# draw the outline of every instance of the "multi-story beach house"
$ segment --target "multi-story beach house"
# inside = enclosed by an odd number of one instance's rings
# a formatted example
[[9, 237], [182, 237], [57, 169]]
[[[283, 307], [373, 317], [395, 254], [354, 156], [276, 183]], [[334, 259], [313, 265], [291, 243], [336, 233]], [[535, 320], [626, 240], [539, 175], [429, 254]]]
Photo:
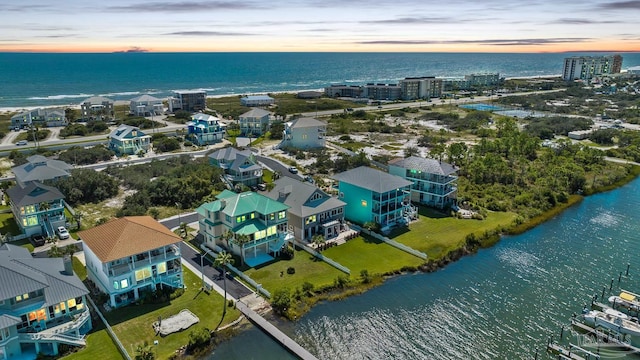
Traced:
[[455, 204], [457, 192], [457, 168], [448, 163], [429, 158], [424, 158], [412, 156], [407, 158], [399, 158], [391, 160], [388, 164], [389, 174], [399, 176], [412, 182], [411, 189], [411, 198], [412, 202], [426, 205], [432, 207], [443, 209]]
[[85, 99], [80, 105], [81, 109], [81, 119], [85, 121], [94, 120], [110, 120], [114, 118], [114, 101], [108, 98], [101, 96], [96, 96]]
[[134, 98], [130, 100], [130, 114], [137, 116], [147, 116], [160, 115], [164, 113], [164, 106], [162, 100], [153, 96], [145, 94]]
[[149, 216], [134, 216], [114, 219], [96, 227], [78, 232], [78, 236], [84, 243], [84, 251], [88, 278], [96, 285], [98, 289], [109, 296], [109, 305], [114, 308], [126, 305], [138, 300], [142, 294], [166, 287], [178, 289], [183, 287], [180, 245], [183, 239]]
[[168, 98], [169, 108], [169, 112], [175, 112], [181, 110], [191, 112], [195, 112], [204, 111], [206, 108], [206, 97], [207, 95], [205, 91], [199, 91], [174, 91], [174, 97]]
[[303, 117], [285, 123], [285, 127], [283, 133], [283, 139], [280, 145], [281, 148], [292, 147], [298, 149], [317, 149], [325, 147], [325, 140], [327, 124], [314, 118], [307, 117]]
[[187, 123], [187, 139], [200, 146], [213, 144], [222, 141], [225, 133], [225, 125], [220, 122], [220, 119], [214, 116], [201, 113], [199, 113], [192, 116], [191, 121]]
[[362, 97], [373, 100], [396, 100], [401, 99], [402, 95], [402, 91], [401, 87], [397, 84], [381, 84], [369, 83], [363, 86]]
[[284, 204], [289, 207], [288, 212], [289, 226], [293, 231], [295, 238], [304, 242], [311, 242], [314, 235], [321, 235], [327, 240], [337, 237], [340, 233], [350, 230], [344, 221], [344, 212], [345, 202], [331, 196], [315, 186], [307, 182], [302, 182], [293, 178], [283, 176], [275, 182], [275, 187], [265, 195]]
[[147, 135], [138, 128], [130, 125], [122, 124], [109, 134], [109, 141], [108, 148], [114, 151], [118, 156], [127, 155], [136, 155], [140, 153], [147, 153], [151, 147], [151, 136]]
[[35, 181], [42, 182], [49, 180], [55, 180], [71, 176], [70, 172], [74, 167], [63, 161], [47, 158], [41, 155], [33, 155], [26, 158], [27, 162], [22, 165], [16, 166], [11, 169], [15, 176], [16, 183], [23, 188], [28, 184]]
[[270, 116], [271, 114], [267, 111], [259, 108], [255, 108], [246, 112], [239, 116], [239, 126], [241, 133], [246, 136], [260, 136], [266, 132], [269, 128], [270, 122]]
[[437, 98], [442, 95], [443, 85], [443, 80], [435, 77], [408, 77], [399, 81], [399, 85], [401, 89], [402, 99], [407, 100], [415, 100], [422, 99]]
[[621, 72], [622, 62], [622, 56], [618, 54], [617, 55], [595, 56], [576, 56], [565, 58], [563, 68], [562, 79], [566, 81], [581, 80], [589, 80], [597, 76], [619, 73]]
[[41, 234], [48, 237], [55, 236], [55, 229], [60, 226], [66, 226], [66, 218], [64, 214], [64, 196], [59, 190], [54, 187], [44, 185], [36, 181], [27, 184], [23, 187], [19, 185], [9, 188], [6, 192], [10, 199], [10, 207], [19, 228], [24, 235], [28, 236]]
[[288, 218], [287, 214], [288, 206], [282, 203], [255, 192], [244, 192], [239, 194], [226, 190], [216, 196], [217, 200], [202, 205], [196, 210], [199, 218], [199, 234], [204, 238], [204, 245], [213, 250], [224, 248], [242, 258], [244, 263], [252, 267], [259, 265], [272, 260], [277, 256], [285, 243], [293, 237], [287, 230]]
[[267, 95], [251, 95], [245, 96], [240, 98], [241, 105], [249, 107], [255, 107], [259, 106], [261, 107], [270, 105], [275, 104], [275, 99]]
[[227, 147], [215, 151], [209, 155], [209, 163], [213, 166], [217, 167], [223, 170], [225, 174], [225, 179], [233, 186], [240, 184], [250, 187], [262, 183], [262, 179], [263, 171], [262, 166], [258, 164], [254, 155], [251, 151], [247, 150], [240, 151], [232, 147]]
[[82, 282], [73, 272], [71, 257], [59, 258], [33, 258], [26, 248], [3, 243], [0, 247], [0, 319], [0, 360], [36, 359], [40, 355], [55, 356], [59, 354], [59, 345], [86, 346], [85, 336], [92, 328], [91, 318], [86, 298], [89, 292]]
[[355, 223], [362, 224], [369, 222], [375, 222], [383, 228], [407, 222], [415, 210], [410, 201], [410, 193], [412, 182], [401, 177], [368, 167], [363, 166], [334, 175], [333, 179], [338, 181], [339, 199], [345, 202], [345, 218]]
[[59, 109], [46, 109], [38, 108], [31, 110], [22, 112], [12, 116], [11, 119], [11, 129], [21, 129], [28, 128], [32, 126], [43, 127], [47, 127], [66, 126], [68, 123], [64, 111]]

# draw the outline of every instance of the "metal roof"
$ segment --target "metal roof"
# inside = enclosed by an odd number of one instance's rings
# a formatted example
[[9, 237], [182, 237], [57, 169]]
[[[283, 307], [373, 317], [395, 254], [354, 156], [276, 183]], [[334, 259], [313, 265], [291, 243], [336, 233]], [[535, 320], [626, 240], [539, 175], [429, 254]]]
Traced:
[[[275, 182], [275, 187], [265, 195], [270, 198], [282, 202], [290, 207], [289, 212], [299, 217], [305, 217], [327, 211], [333, 209], [345, 206], [346, 203], [336, 198], [329, 195], [315, 186], [307, 182], [303, 182], [290, 177], [283, 176]], [[320, 194], [321, 198], [313, 201], [310, 200], [314, 194]]]
[[[288, 206], [261, 194], [253, 192], [246, 192], [238, 194], [228, 191], [224, 191], [215, 198], [219, 199], [212, 203], [220, 202], [219, 206], [224, 214], [232, 217], [247, 214], [255, 211], [261, 214], [268, 214], [287, 210]], [[218, 204], [212, 204], [209, 206], [218, 206]]]
[[40, 155], [34, 155], [27, 158], [27, 163], [11, 168], [18, 182], [25, 183], [32, 181], [41, 181], [70, 176], [69, 170], [73, 169], [73, 166], [59, 160], [50, 159]]
[[239, 118], [261, 118], [265, 116], [270, 115], [270, 112], [267, 111], [259, 108], [254, 108], [240, 115]]
[[424, 158], [413, 156], [406, 158], [397, 158], [389, 161], [389, 165], [412, 170], [416, 170], [432, 174], [445, 175], [449, 175], [457, 172], [458, 169], [450, 164], [430, 158]]
[[368, 167], [363, 166], [334, 175], [332, 178], [336, 180], [369, 190], [376, 193], [382, 193], [412, 185], [413, 183], [401, 177]]
[[120, 140], [124, 139], [133, 131], [137, 131], [136, 136], [130, 138], [139, 138], [143, 137], [148, 136], [138, 128], [136, 127], [124, 124], [121, 124], [109, 134], [109, 138]]
[[162, 100], [160, 99], [147, 94], [145, 94], [134, 98], [129, 101], [133, 102], [161, 102]]
[[93, 104], [101, 104], [105, 102], [110, 103], [114, 103], [114, 101], [106, 97], [100, 96], [96, 96], [85, 99], [82, 103], [84, 104], [86, 103]]
[[28, 205], [38, 204], [44, 202], [51, 202], [51, 201], [65, 198], [63, 194], [58, 189], [54, 187], [44, 185], [36, 181], [27, 184], [24, 188], [18, 185], [8, 189], [7, 192], [12, 202], [18, 207]]

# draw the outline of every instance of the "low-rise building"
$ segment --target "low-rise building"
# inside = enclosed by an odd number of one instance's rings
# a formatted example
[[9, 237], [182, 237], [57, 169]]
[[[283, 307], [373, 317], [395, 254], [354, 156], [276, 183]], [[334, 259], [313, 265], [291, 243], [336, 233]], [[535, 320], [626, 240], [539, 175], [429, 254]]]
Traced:
[[182, 239], [170, 230], [149, 216], [132, 216], [114, 219], [96, 227], [78, 232], [79, 238], [84, 242], [83, 246], [85, 257], [88, 279], [92, 281], [98, 289], [109, 296], [109, 305], [114, 308], [123, 306], [137, 301], [146, 292], [152, 292], [165, 287], [178, 289], [183, 287], [183, 283], [180, 246]]
[[245, 96], [240, 98], [241, 105], [249, 107], [261, 107], [270, 105], [275, 104], [275, 99], [267, 95], [251, 95]]
[[326, 241], [336, 237], [341, 233], [350, 230], [344, 221], [344, 212], [345, 202], [331, 196], [315, 186], [307, 182], [302, 182], [293, 178], [283, 176], [275, 182], [275, 187], [265, 195], [270, 198], [278, 201], [288, 206], [288, 222], [293, 231], [295, 238], [305, 242], [311, 242], [314, 235], [322, 235]]
[[213, 144], [222, 141], [225, 133], [225, 125], [220, 120], [220, 119], [214, 116], [202, 113], [199, 113], [192, 116], [192, 120], [186, 124], [187, 126], [187, 134], [186, 138], [195, 144], [200, 146]]
[[262, 135], [268, 131], [270, 123], [270, 117], [271, 113], [265, 110], [258, 108], [254, 108], [244, 113], [239, 116], [239, 125], [241, 133], [246, 136], [253, 136], [257, 137]]
[[63, 161], [47, 158], [41, 155], [34, 155], [27, 157], [27, 161], [25, 164], [13, 167], [12, 172], [14, 173], [17, 184], [23, 187], [32, 182], [43, 182], [47, 180], [55, 180], [68, 177], [70, 176], [70, 172], [73, 168], [72, 166]]
[[64, 111], [59, 109], [46, 109], [39, 108], [31, 110], [25, 111], [12, 116], [11, 119], [11, 129], [24, 129], [32, 126], [43, 127], [59, 127], [66, 126], [68, 122]]
[[107, 120], [112, 120], [114, 117], [114, 101], [106, 97], [100, 96], [96, 96], [85, 99], [81, 104], [81, 116], [82, 120], [86, 121], [93, 120], [98, 120], [102, 121]]
[[141, 152], [146, 153], [151, 149], [151, 136], [147, 135], [138, 128], [133, 126], [122, 124], [109, 134], [109, 143], [108, 148], [114, 151], [118, 156], [127, 155], [136, 155]]
[[442, 95], [443, 85], [443, 80], [435, 77], [409, 77], [399, 81], [399, 85], [401, 89], [403, 100], [414, 100], [421, 99], [438, 98]]
[[292, 236], [287, 229], [288, 218], [287, 213], [288, 206], [270, 198], [255, 192], [244, 192], [239, 194], [226, 190], [216, 196], [217, 200], [202, 205], [196, 210], [199, 216], [199, 234], [204, 238], [204, 245], [214, 250], [224, 248], [230, 252], [241, 257], [246, 264], [253, 267], [272, 260], [278, 255], [281, 249]]
[[81, 280], [74, 274], [71, 257], [59, 258], [33, 258], [26, 248], [3, 243], [0, 247], [0, 318], [0, 360], [36, 359], [40, 355], [57, 356], [61, 345], [82, 346], [86, 345], [85, 336], [92, 328], [90, 312], [87, 302], [87, 296], [89, 292]]
[[22, 233], [27, 236], [36, 235], [43, 235], [49, 237], [55, 236], [55, 229], [60, 226], [66, 226], [66, 218], [64, 214], [64, 195], [56, 188], [33, 181], [23, 187], [19, 185], [7, 189], [7, 194], [10, 199], [10, 206], [16, 222]]
[[169, 107], [169, 112], [175, 112], [179, 110], [191, 112], [195, 112], [204, 111], [206, 108], [206, 91], [194, 90], [196, 91], [175, 91], [174, 96], [168, 99]]
[[145, 94], [137, 97], [130, 100], [130, 114], [138, 116], [147, 116], [160, 115], [164, 113], [164, 108], [162, 100], [153, 96]]
[[412, 182], [401, 177], [368, 167], [363, 166], [334, 175], [333, 179], [338, 181], [339, 199], [345, 202], [345, 218], [355, 223], [362, 224], [370, 222], [375, 222], [384, 228], [390, 226], [407, 222], [415, 210], [410, 201]]
[[369, 83], [362, 87], [362, 97], [374, 100], [391, 100], [389, 101], [397, 100], [402, 98], [402, 91], [401, 87], [397, 84], [379, 84]]
[[262, 182], [263, 168], [258, 164], [254, 155], [251, 151], [247, 150], [240, 151], [232, 147], [227, 147], [215, 151], [209, 155], [209, 163], [213, 166], [217, 167], [223, 170], [225, 174], [225, 179], [233, 186], [240, 184], [250, 187], [258, 184]]
[[314, 118], [302, 117], [285, 123], [285, 127], [283, 133], [283, 139], [279, 147], [292, 147], [298, 149], [315, 149], [324, 148], [326, 141], [325, 139], [327, 124]]
[[456, 203], [457, 191], [457, 168], [448, 163], [439, 161], [434, 159], [413, 156], [406, 158], [398, 158], [389, 162], [389, 174], [399, 176], [412, 182], [411, 189], [411, 199], [414, 203], [418, 203], [437, 208], [443, 209]]
[[329, 97], [343, 97], [358, 98], [362, 96], [362, 90], [363, 92], [362, 86], [354, 85], [331, 85], [325, 88], [325, 95]]

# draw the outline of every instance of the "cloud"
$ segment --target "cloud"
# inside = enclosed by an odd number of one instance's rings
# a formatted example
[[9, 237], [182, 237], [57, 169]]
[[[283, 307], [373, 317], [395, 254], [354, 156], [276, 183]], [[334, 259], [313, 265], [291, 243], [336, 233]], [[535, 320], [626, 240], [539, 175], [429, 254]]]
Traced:
[[571, 24], [575, 25], [586, 24], [606, 24], [619, 23], [619, 21], [607, 20], [596, 20], [581, 18], [563, 18], [553, 21], [549, 22], [549, 24]]
[[629, 1], [620, 1], [608, 3], [601, 4], [598, 6], [600, 9], [611, 10], [640, 10], [640, 0], [631, 0]]
[[137, 46], [133, 46], [126, 50], [114, 51], [116, 53], [141, 53], [148, 52], [149, 50]]
[[256, 34], [244, 33], [223, 32], [213, 31], [178, 31], [176, 32], [166, 33], [162, 35], [179, 36], [252, 36]]
[[0, 5], [0, 12], [30, 12], [35, 11], [48, 10], [53, 7], [49, 4], [14, 4], [10, 5]]
[[232, 10], [255, 9], [265, 9], [264, 3], [255, 3], [235, 1], [181, 1], [177, 2], [165, 1], [160, 1], [158, 2], [149, 2], [120, 6], [115, 6], [107, 7], [107, 11], [122, 12], [138, 11], [143, 12], [200, 12], [208, 10]]
[[400, 17], [402, 18], [379, 20], [373, 20], [361, 21], [361, 23], [368, 24], [400, 24], [404, 25], [411, 24], [420, 24], [441, 23], [460, 22], [459, 20], [448, 17]]
[[445, 40], [441, 41], [433, 40], [378, 40], [357, 42], [358, 44], [377, 45], [426, 45], [459, 44], [472, 44], [487, 45], [510, 46], [523, 46], [544, 45], [560, 43], [570, 43], [591, 41], [591, 38], [544, 38], [542, 39], [497, 39], [475, 40]]

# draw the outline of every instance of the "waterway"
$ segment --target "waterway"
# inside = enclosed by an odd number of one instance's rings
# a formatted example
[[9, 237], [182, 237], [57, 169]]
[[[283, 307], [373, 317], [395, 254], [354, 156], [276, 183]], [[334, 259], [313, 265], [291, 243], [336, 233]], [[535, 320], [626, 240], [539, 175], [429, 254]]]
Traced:
[[[615, 279], [614, 292], [618, 286], [618, 275], [631, 265], [629, 277], [622, 276], [621, 287], [640, 293], [640, 206], [640, 180], [636, 180], [618, 189], [589, 197], [551, 220], [521, 235], [505, 237], [496, 246], [460, 260], [435, 273], [399, 276], [364, 294], [341, 301], [318, 305], [302, 319], [284, 330], [320, 359], [533, 359], [536, 349], [543, 355], [548, 336], [559, 337], [561, 326], [568, 327], [571, 314], [580, 312], [594, 294], [599, 294]], [[251, 328], [218, 348], [208, 359], [281, 359], [294, 358], [257, 329]], [[602, 358], [620, 358], [618, 352]], [[574, 337], [573, 342], [581, 342], [582, 338]], [[624, 358], [640, 358], [634, 354]]]

